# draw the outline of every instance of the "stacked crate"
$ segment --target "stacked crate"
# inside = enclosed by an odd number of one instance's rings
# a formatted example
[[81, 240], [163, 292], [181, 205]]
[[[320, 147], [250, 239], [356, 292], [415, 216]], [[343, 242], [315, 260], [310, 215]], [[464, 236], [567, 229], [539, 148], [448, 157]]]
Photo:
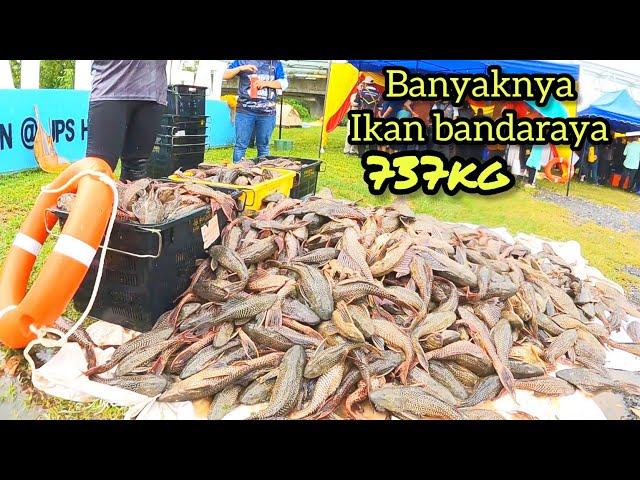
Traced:
[[206, 144], [206, 136], [207, 118], [205, 114], [205, 101], [206, 87], [202, 87], [183, 85], [170, 85], [167, 91], [167, 112], [162, 116], [161, 124], [150, 159], [148, 169], [148, 175], [152, 178], [164, 178], [171, 174], [179, 168], [183, 170], [194, 168], [203, 161]]

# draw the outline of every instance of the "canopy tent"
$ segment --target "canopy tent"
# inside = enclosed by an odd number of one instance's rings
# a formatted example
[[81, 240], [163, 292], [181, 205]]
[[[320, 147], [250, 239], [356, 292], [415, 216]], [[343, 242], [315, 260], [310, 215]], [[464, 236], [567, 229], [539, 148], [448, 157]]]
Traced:
[[398, 66], [406, 68], [415, 73], [486, 73], [488, 67], [494, 65], [500, 66], [504, 73], [513, 74], [569, 74], [577, 80], [579, 73], [579, 65], [535, 60], [349, 60], [347, 61], [360, 71], [381, 72], [384, 67]]
[[618, 90], [620, 91], [609, 92], [604, 94], [585, 109], [579, 112], [579, 116], [588, 117], [602, 117], [609, 121], [610, 126], [614, 131], [621, 132], [627, 132], [640, 130], [640, 105], [631, 96], [627, 90]]

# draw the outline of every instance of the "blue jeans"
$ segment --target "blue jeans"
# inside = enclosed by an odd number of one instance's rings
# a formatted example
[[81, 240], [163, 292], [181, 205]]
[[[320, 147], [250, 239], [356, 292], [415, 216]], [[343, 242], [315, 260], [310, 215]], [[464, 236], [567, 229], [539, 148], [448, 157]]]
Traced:
[[585, 162], [583, 166], [584, 166], [584, 170], [583, 174], [584, 174], [586, 179], [589, 180], [589, 179], [593, 179], [594, 183], [598, 184], [598, 163], [597, 161], [593, 163]]
[[256, 135], [255, 140], [257, 149], [258, 157], [269, 155], [269, 145], [272, 133], [275, 127], [276, 115], [260, 115], [249, 112], [245, 110], [238, 110], [235, 117], [236, 136], [233, 155], [233, 163], [237, 163], [244, 157], [251, 140], [255, 128]]

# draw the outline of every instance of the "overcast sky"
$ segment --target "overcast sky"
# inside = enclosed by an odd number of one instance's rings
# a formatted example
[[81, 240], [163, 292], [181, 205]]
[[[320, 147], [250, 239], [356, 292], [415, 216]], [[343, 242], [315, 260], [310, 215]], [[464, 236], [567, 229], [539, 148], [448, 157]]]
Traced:
[[590, 62], [595, 63], [612, 68], [618, 69], [631, 74], [640, 75], [640, 60], [593, 60]]

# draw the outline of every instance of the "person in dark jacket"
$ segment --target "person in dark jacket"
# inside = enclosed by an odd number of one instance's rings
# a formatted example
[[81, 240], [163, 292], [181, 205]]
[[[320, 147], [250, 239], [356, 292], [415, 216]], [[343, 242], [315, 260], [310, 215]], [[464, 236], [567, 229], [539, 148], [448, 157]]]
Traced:
[[136, 180], [147, 176], [147, 165], [160, 125], [161, 117], [166, 110], [167, 100], [167, 87], [166, 60], [94, 60], [92, 64], [92, 82], [88, 115], [88, 137], [86, 155], [103, 159], [115, 170], [118, 160], [121, 160], [121, 180]]

